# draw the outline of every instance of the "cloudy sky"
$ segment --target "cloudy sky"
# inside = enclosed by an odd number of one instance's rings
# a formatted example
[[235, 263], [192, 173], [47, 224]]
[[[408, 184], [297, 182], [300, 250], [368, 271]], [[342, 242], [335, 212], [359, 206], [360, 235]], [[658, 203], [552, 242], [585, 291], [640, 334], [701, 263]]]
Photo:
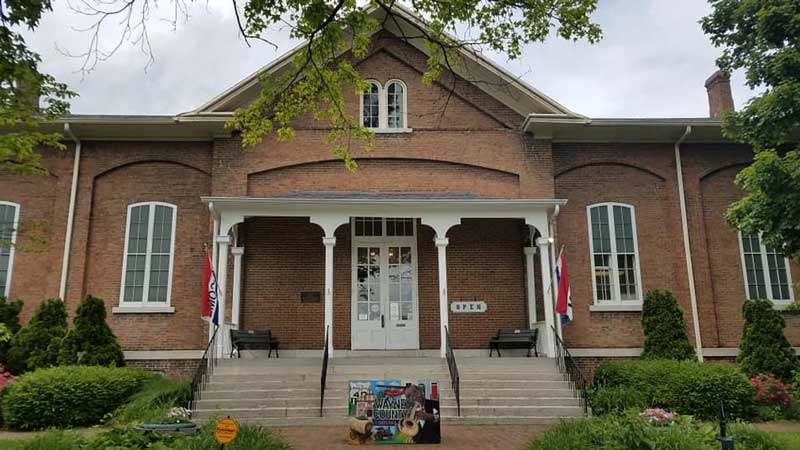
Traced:
[[[575, 43], [553, 38], [544, 43], [528, 46], [520, 59], [511, 61], [501, 55], [487, 55], [535, 87], [574, 111], [593, 117], [701, 117], [709, 114], [703, 81], [715, 70], [714, 62], [719, 53], [702, 32], [697, 21], [711, 10], [705, 0], [601, 0], [594, 18], [603, 28], [604, 38], [599, 44]], [[254, 41], [250, 47], [239, 37], [231, 2], [226, 0], [206, 0], [191, 5], [188, 22], [181, 21], [175, 30], [164, 18], [171, 17], [170, 2], [160, 2], [160, 9], [153, 10], [148, 24], [155, 61], [148, 65], [148, 59], [137, 46], [125, 43], [110, 60], [99, 62], [89, 74], [81, 74], [82, 59], [65, 55], [86, 52], [92, 35], [78, 30], [90, 23], [91, 18], [81, 17], [69, 9], [66, 1], [55, 1], [55, 11], [48, 13], [35, 33], [29, 35], [29, 44], [43, 56], [43, 70], [54, 75], [81, 95], [73, 101], [72, 112], [88, 114], [171, 114], [193, 109], [274, 59], [292, 46], [285, 30], [275, 29], [268, 38], [279, 44], [279, 49]], [[733, 94], [738, 108], [753, 94], [743, 83], [742, 74], [733, 74]], [[108, 22], [100, 36], [101, 49], [111, 49], [121, 30], [116, 22]]]

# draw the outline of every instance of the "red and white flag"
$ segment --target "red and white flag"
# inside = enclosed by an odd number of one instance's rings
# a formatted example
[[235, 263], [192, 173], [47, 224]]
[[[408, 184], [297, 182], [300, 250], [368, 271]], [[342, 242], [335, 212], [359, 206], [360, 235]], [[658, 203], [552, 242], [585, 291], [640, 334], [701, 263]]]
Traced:
[[217, 282], [216, 275], [213, 270], [210, 257], [207, 251], [205, 253], [205, 261], [203, 281], [203, 292], [201, 308], [201, 317], [205, 320], [210, 320], [215, 325], [219, 325], [218, 297]]
[[556, 265], [555, 271], [557, 284], [558, 284], [558, 295], [556, 305], [556, 312], [560, 317], [562, 326], [568, 323], [573, 319], [573, 312], [571, 295], [571, 291], [568, 279], [568, 275], [565, 255], [562, 248], [562, 250], [559, 255], [559, 259]]

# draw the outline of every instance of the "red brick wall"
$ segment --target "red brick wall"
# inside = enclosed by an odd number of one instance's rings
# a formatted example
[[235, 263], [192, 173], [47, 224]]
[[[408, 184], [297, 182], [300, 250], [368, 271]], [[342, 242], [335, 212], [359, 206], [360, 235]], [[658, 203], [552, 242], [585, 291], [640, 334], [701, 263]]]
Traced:
[[13, 299], [21, 299], [25, 302], [21, 315], [22, 321], [28, 321], [38, 303], [47, 298], [58, 297], [69, 194], [72, 172], [72, 151], [43, 150], [41, 164], [50, 171], [50, 175], [16, 175], [0, 172], [0, 200], [18, 203], [20, 209], [17, 244], [13, 262], [13, 270], [9, 297]]
[[466, 219], [448, 232], [449, 244], [447, 248], [448, 296], [450, 302], [475, 299], [485, 301], [488, 308], [486, 313], [466, 314], [455, 314], [449, 311], [449, 327], [454, 348], [488, 348], [489, 339], [500, 329], [527, 328], [527, 310], [523, 240], [526, 233], [523, 221], [502, 219]]
[[[640, 323], [641, 312], [590, 312], [588, 307], [594, 303], [593, 297], [587, 211], [587, 205], [604, 202], [618, 202], [634, 206], [643, 290], [668, 289], [674, 292], [685, 312], [690, 312], [688, 289], [686, 284], [678, 205], [673, 185], [674, 178], [668, 145], [637, 145], [631, 144], [597, 145], [558, 144], [552, 149], [556, 168], [556, 197], [570, 200], [557, 218], [557, 248], [564, 244], [568, 260], [575, 321], [563, 330], [567, 344], [572, 347], [641, 347], [643, 339]], [[691, 323], [691, 316], [687, 314], [687, 320]]]
[[159, 360], [130, 360], [126, 361], [127, 367], [143, 369], [162, 373], [168, 377], [190, 381], [200, 363], [200, 359], [172, 359], [166, 360], [163, 359]]
[[341, 161], [327, 161], [294, 165], [248, 175], [248, 196], [275, 196], [300, 191], [366, 191], [389, 192], [462, 192], [484, 197], [519, 197], [519, 176], [511, 173], [458, 163], [405, 159], [360, 159], [357, 173], [343, 170]]
[[[95, 177], [84, 288], [85, 293], [105, 299], [111, 324], [125, 349], [193, 349], [201, 346], [207, 328], [199, 318], [199, 297], [201, 290], [201, 273], [203, 265], [203, 243], [207, 241], [208, 208], [198, 201], [198, 192], [209, 192], [210, 180], [207, 174], [180, 164], [165, 162], [144, 162], [118, 168]], [[111, 314], [111, 307], [119, 304], [125, 233], [128, 205], [148, 201], [166, 202], [176, 206], [176, 230], [175, 234], [171, 304], [175, 309], [175, 314]]]

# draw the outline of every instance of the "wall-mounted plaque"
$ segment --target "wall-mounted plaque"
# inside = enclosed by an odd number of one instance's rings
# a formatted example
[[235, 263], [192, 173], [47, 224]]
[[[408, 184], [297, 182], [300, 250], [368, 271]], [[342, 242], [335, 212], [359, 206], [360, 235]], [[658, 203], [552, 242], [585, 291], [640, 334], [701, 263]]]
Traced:
[[301, 292], [300, 297], [301, 303], [321, 303], [321, 295], [319, 291], [304, 291], [306, 292]]
[[482, 313], [487, 311], [487, 306], [485, 302], [481, 301], [455, 301], [450, 304], [450, 308], [452, 313]]

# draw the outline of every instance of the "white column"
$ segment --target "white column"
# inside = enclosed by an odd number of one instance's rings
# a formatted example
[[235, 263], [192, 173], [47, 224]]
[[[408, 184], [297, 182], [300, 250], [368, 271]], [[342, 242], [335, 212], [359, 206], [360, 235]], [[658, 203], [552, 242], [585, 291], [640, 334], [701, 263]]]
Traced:
[[537, 320], [536, 303], [535, 277], [534, 266], [534, 256], [536, 253], [536, 247], [524, 247], [526, 270], [527, 291], [528, 307], [529, 328], [532, 329], [536, 327]]
[[333, 272], [334, 268], [333, 261], [333, 252], [336, 242], [336, 238], [332, 236], [325, 236], [323, 239], [323, 244], [325, 247], [325, 293], [324, 316], [324, 322], [323, 337], [328, 330], [328, 347], [329, 355], [333, 354]]
[[233, 328], [238, 330], [240, 327], [240, 318], [241, 286], [242, 256], [244, 253], [244, 247], [234, 247], [230, 250], [234, 258], [233, 277], [232, 300], [232, 308], [231, 321]]
[[218, 289], [219, 317], [218, 322], [220, 327], [218, 331], [217, 340], [218, 344], [217, 347], [221, 357], [227, 356], [225, 350], [227, 347], [228, 336], [226, 336], [228, 331], [225, 325], [226, 292], [227, 278], [227, 267], [228, 249], [230, 237], [226, 235], [220, 235], [215, 238], [219, 253], [217, 263], [217, 281]]
[[440, 322], [440, 335], [441, 357], [446, 358], [446, 328], [448, 325], [448, 316], [449, 310], [448, 305], [447, 282], [446, 248], [449, 242], [449, 238], [440, 238], [436, 237], [434, 241], [438, 251], [439, 296]]
[[545, 347], [548, 357], [555, 357], [555, 340], [553, 335], [553, 331], [555, 324], [553, 299], [556, 293], [552, 287], [553, 284], [551, 271], [550, 250], [551, 241], [547, 238], [537, 238], [536, 243], [539, 248], [543, 291], [543, 296], [546, 328], [545, 332], [546, 340]]

